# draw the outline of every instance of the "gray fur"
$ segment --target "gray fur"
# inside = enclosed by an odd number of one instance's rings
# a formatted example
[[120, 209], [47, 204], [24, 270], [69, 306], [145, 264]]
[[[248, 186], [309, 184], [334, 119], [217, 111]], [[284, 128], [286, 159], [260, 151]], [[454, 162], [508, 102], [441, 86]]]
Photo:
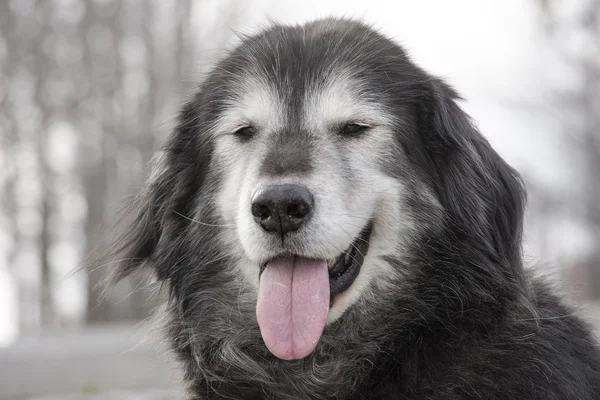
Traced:
[[277, 134], [277, 141], [271, 144], [269, 151], [265, 157], [262, 164], [261, 172], [268, 175], [276, 176], [288, 176], [296, 174], [302, 175], [311, 172], [313, 168], [311, 138], [307, 135], [303, 135], [295, 129], [292, 128], [293, 133], [284, 131]]

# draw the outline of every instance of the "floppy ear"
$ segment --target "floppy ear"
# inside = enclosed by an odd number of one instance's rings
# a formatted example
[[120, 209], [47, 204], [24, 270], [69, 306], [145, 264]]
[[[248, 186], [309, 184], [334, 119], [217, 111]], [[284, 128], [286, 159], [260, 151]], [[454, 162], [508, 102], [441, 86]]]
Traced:
[[195, 99], [185, 106], [179, 117], [179, 123], [164, 147], [154, 156], [151, 176], [141, 192], [129, 203], [115, 229], [115, 236], [109, 239], [109, 244], [102, 246], [106, 251], [102, 257], [111, 268], [108, 284], [114, 284], [142, 267], [152, 267], [158, 279], [166, 279], [169, 275], [170, 265], [163, 260], [170, 259], [177, 250], [177, 240], [184, 232], [190, 221], [183, 217], [192, 213], [196, 198], [204, 181], [211, 154], [210, 144], [206, 142], [202, 143], [198, 136], [198, 118], [195, 112], [197, 108]]
[[459, 97], [453, 89], [441, 81], [434, 79], [428, 88], [425, 104], [423, 122], [425, 126], [424, 138], [429, 160], [434, 166], [433, 185], [448, 217], [448, 221], [454, 232], [464, 237], [475, 239], [480, 251], [484, 251], [494, 261], [515, 266], [521, 266], [521, 242], [525, 197], [525, 190], [519, 174], [505, 162], [480, 133], [467, 115], [456, 102]]
[[163, 235], [165, 223], [165, 211], [170, 200], [170, 196], [175, 182], [169, 171], [167, 158], [165, 154], [158, 154], [153, 161], [153, 171], [151, 177], [142, 190], [127, 206], [122, 212], [122, 216], [114, 228], [115, 237], [108, 239], [110, 244], [104, 246], [107, 253], [102, 257], [111, 265], [110, 278], [110, 283], [114, 284], [126, 277], [151, 260]]

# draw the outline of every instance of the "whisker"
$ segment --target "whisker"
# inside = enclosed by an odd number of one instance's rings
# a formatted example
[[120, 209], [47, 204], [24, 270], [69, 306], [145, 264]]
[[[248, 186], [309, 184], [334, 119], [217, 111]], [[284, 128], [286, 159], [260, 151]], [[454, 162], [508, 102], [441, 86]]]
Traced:
[[359, 215], [347, 214], [338, 214], [337, 217], [346, 217], [359, 219], [365, 221], [369, 221], [370, 219]]
[[150, 282], [144, 285], [142, 281], [140, 281], [126, 296], [114, 303], [114, 305], [118, 305], [125, 301], [129, 298], [134, 294], [138, 292], [142, 291], [157, 284], [157, 282]]
[[[330, 242], [328, 243], [337, 250], [339, 254], [342, 254], [346, 251], [344, 250], [340, 250], [337, 246]], [[354, 256], [350, 255], [353, 261], [357, 262], [356, 258]], [[347, 231], [346, 234], [348, 234]], [[349, 234], [348, 236], [350, 236]]]
[[[337, 250], [339, 254], [343, 254], [344, 252], [345, 251], [341, 250], [336, 246], [332, 243], [330, 242], [329, 244]], [[358, 261], [352, 256], [351, 256], [354, 261]]]
[[143, 259], [139, 258], [120, 258], [122, 259], [118, 259], [112, 260], [108, 262], [97, 266], [90, 270], [89, 269], [90, 274], [91, 272], [95, 272], [100, 269], [103, 268], [107, 267], [111, 265], [118, 264], [127, 261], [140, 261]]
[[[354, 239], [354, 241], [359, 240], [370, 245], [370, 241], [363, 238], [359, 236]], [[349, 223], [347, 224], [361, 229], [364, 227], [356, 225]], [[347, 231], [346, 231], [342, 228], [346, 234], [350, 237], [352, 236], [350, 235], [349, 235]]]
[[174, 210], [173, 211], [174, 213], [194, 223], [204, 226], [214, 227], [233, 228], [236, 226], [232, 224], [212, 224], [203, 222], [193, 219], [178, 212]]
[[203, 261], [202, 264], [205, 265], [211, 264], [215, 262], [220, 261], [228, 257], [235, 256], [237, 253], [237, 251], [233, 251], [219, 256], [211, 260], [207, 261]]
[[[354, 245], [354, 241], [357, 239], [352, 239], [351, 245], [364, 259], [365, 255]], [[342, 227], [341, 226], [342, 231], [343, 231], [351, 238], [353, 237]], [[370, 244], [369, 242], [365, 240], [365, 242]], [[359, 236], [358, 238], [360, 238]], [[355, 260], [356, 262], [356, 259]]]

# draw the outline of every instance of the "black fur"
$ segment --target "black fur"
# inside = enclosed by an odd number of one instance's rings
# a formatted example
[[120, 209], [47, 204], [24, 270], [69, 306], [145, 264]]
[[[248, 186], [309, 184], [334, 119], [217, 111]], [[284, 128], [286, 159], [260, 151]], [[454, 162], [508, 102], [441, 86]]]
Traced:
[[[122, 262], [113, 270], [115, 282], [146, 264], [168, 288], [166, 332], [184, 369], [190, 399], [478, 399], [587, 400], [600, 399], [600, 354], [588, 327], [541, 282], [526, 275], [522, 266], [521, 245], [525, 192], [518, 174], [499, 157], [456, 103], [457, 95], [449, 86], [413, 65], [400, 47], [361, 23], [345, 20], [323, 20], [300, 27], [276, 26], [246, 39], [216, 68], [180, 114], [179, 124], [166, 145], [154, 176], [132, 207], [124, 234], [116, 239], [113, 258]], [[205, 130], [226, 106], [225, 98], [235, 97], [235, 77], [252, 66], [271, 73], [269, 79], [295, 102], [310, 81], [318, 81], [330, 65], [348, 65], [368, 84], [363, 93], [398, 116], [396, 154], [409, 160], [407, 165], [391, 159], [384, 165], [391, 177], [428, 186], [441, 206], [440, 212], [416, 195], [407, 201], [416, 218], [422, 222], [422, 231], [402, 257], [392, 254], [385, 260], [401, 272], [394, 293], [382, 288], [377, 302], [362, 300], [326, 329], [316, 350], [306, 359], [285, 362], [272, 356], [263, 344], [255, 318], [255, 294], [237, 283], [230, 269], [234, 262], [216, 238], [223, 227], [215, 208], [214, 190], [222, 179], [214, 166], [214, 147]], [[193, 224], [186, 215], [203, 215], [202, 224]]]

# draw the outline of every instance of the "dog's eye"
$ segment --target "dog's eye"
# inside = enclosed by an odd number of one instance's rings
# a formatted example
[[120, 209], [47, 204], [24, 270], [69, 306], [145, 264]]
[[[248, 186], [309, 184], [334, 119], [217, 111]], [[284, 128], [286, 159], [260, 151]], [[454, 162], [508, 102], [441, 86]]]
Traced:
[[252, 137], [256, 134], [256, 130], [254, 127], [250, 126], [244, 126], [234, 131], [234, 135], [242, 139], [248, 139]]
[[349, 123], [344, 125], [343, 125], [340, 131], [340, 133], [344, 135], [355, 136], [362, 133], [368, 129], [369, 128], [368, 126], [354, 123]]

